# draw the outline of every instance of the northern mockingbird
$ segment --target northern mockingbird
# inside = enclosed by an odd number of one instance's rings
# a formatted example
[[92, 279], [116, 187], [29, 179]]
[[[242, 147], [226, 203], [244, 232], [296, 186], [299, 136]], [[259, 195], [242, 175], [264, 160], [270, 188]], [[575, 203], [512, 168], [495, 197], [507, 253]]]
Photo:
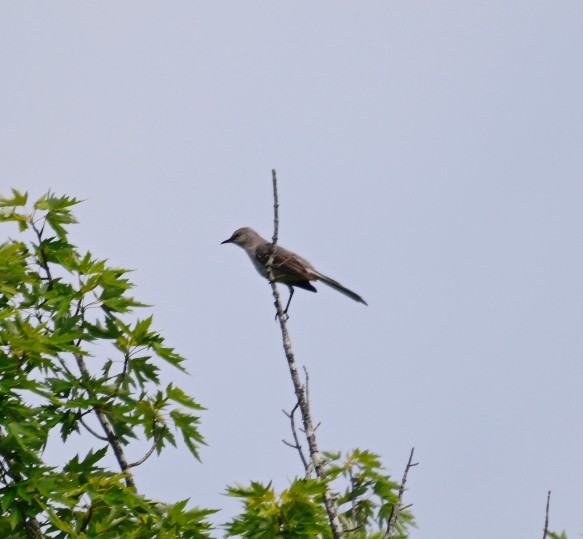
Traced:
[[[290, 291], [290, 295], [284, 312], [286, 315], [296, 287], [313, 292], [318, 292], [310, 281], [320, 281], [356, 301], [367, 305], [366, 301], [360, 296], [329, 277], [317, 271], [308, 261], [294, 253], [276, 245], [272, 267], [273, 280], [287, 285]], [[272, 244], [263, 238], [259, 234], [249, 227], [244, 227], [235, 231], [230, 238], [220, 243], [233, 243], [243, 248], [250, 258], [254, 266], [263, 277], [269, 279], [266, 266], [271, 254]]]

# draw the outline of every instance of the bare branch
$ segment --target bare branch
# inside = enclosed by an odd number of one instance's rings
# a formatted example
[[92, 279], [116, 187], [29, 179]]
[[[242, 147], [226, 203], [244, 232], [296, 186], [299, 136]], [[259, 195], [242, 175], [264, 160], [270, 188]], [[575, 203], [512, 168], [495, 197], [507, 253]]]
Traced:
[[[276, 170], [272, 168], [272, 182], [273, 186], [274, 206], [274, 232], [272, 240], [274, 246], [276, 245], [278, 240], [279, 224], [279, 208], [277, 186], [277, 177]], [[271, 263], [273, 262], [271, 259]]]
[[[279, 207], [277, 191], [277, 180], [276, 171], [272, 169], [272, 177], [274, 200], [274, 230], [272, 246], [272, 250], [266, 266], [274, 298], [282, 336], [283, 346], [301, 415], [309, 450], [310, 459], [317, 477], [320, 478], [324, 476], [325, 472], [323, 465], [323, 459], [318, 447], [310, 411], [309, 402], [300, 380], [287, 326], [287, 320], [285, 316], [278, 290], [273, 278], [272, 267], [276, 243], [278, 238], [279, 216]], [[335, 500], [327, 487], [323, 495], [326, 509], [334, 539], [341, 539], [345, 536], [338, 515], [338, 511]]]
[[88, 526], [93, 515], [93, 503], [91, 503], [87, 512], [87, 513], [84, 518], [78, 533], [84, 533], [86, 530]]
[[399, 514], [402, 511], [410, 506], [403, 506], [402, 502], [407, 480], [408, 474], [410, 469], [419, 463], [412, 463], [414, 452], [414, 448], [412, 448], [409, 457], [402, 479], [399, 490], [397, 502], [393, 507], [387, 525], [387, 529], [384, 536], [387, 539], [392, 536], [396, 526]]
[[286, 416], [290, 419], [292, 434], [294, 439], [295, 444], [288, 443], [284, 439], [283, 442], [290, 447], [297, 449], [298, 452], [306, 473], [307, 478], [311, 472], [309, 464], [305, 456], [298, 436], [296, 427], [295, 422], [295, 413], [299, 406], [297, 402], [290, 414], [284, 411], [283, 411]]
[[128, 468], [136, 467], [144, 463], [153, 453], [164, 431], [165, 427], [161, 431], [156, 434], [152, 445], [148, 452], [144, 456], [144, 457], [132, 463], [128, 464]]
[[99, 434], [86, 424], [82, 418], [79, 419], [79, 420], [82, 426], [95, 437], [103, 441], [108, 441], [108, 438]]
[[[357, 508], [356, 504], [357, 496], [351, 496], [351, 517], [353, 522], [357, 522]], [[352, 470], [352, 467], [349, 467], [348, 471], [350, 483], [353, 492], [355, 491], [356, 483]]]
[[36, 235], [39, 242], [39, 250], [41, 257], [41, 266], [44, 270], [46, 274], [47, 279], [51, 287], [52, 286], [53, 280], [47, 258], [44, 249], [40, 248], [40, 244], [42, 243], [42, 235], [44, 231], [44, 223], [41, 230], [39, 231], [34, 222], [32, 224], [32, 228]]
[[289, 447], [296, 450], [300, 448], [300, 446], [294, 443], [294, 444], [291, 443], [284, 439], [282, 439], [282, 442]]
[[305, 385], [304, 383], [306, 399], [309, 408], [310, 404], [309, 385], [309, 374], [307, 369], [304, 364], [303, 368], [302, 366], [304, 372], [305, 378]]
[[118, 396], [119, 392], [128, 372], [130, 358], [131, 354], [126, 353], [124, 356], [124, 362], [122, 371], [118, 376], [117, 374], [117, 379], [115, 383], [115, 387], [112, 395], [114, 398]]
[[543, 539], [546, 539], [548, 535], [549, 522], [550, 500], [551, 495], [551, 491], [549, 489], [547, 496], [546, 506], [545, 517], [545, 521], [543, 533]]

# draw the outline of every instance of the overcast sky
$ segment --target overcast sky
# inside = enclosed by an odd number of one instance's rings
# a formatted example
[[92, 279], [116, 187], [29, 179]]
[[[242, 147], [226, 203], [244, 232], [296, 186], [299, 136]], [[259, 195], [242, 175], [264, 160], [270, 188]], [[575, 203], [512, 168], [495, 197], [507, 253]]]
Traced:
[[420, 524], [412, 539], [536, 537], [542, 534], [547, 489], [552, 490], [551, 527], [574, 537], [583, 532], [583, 4], [579, 0], [401, 1], [62, 2], [4, 1], [0, 3], [0, 191], [14, 187], [37, 196], [48, 190], [84, 198], [73, 238], [80, 248], [135, 270], [136, 296], [153, 307], [157, 329], [189, 360], [190, 378], [166, 371], [208, 408], [201, 427], [209, 443], [197, 464], [182, 447], [137, 469], [137, 485], [149, 496], [168, 501], [190, 497], [196, 505], [225, 508], [219, 519], [227, 520], [237, 506], [222, 494], [228, 483], [273, 479], [280, 489], [303, 470], [296, 454], [280, 442], [291, 435], [283, 410], [295, 404], [269, 288], [237, 247], [219, 244], [240, 226], [251, 226], [268, 238], [272, 232], [271, 168], [277, 168], [280, 182], [280, 243], [307, 258], [319, 269], [364, 296], [367, 308], [320, 284], [317, 295], [298, 290], [292, 303], [290, 329], [297, 358], [310, 372], [312, 405], [323, 449], [344, 451], [357, 447], [379, 452], [388, 471], [399, 479], [412, 445], [419, 465], [411, 472], [407, 497]]

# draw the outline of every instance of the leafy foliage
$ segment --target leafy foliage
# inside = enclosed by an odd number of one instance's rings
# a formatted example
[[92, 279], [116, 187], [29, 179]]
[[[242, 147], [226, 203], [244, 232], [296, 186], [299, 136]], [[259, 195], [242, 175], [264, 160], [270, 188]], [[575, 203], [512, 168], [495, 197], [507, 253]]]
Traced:
[[[326, 453], [325, 481], [313, 479], [297, 479], [277, 497], [271, 486], [253, 482], [249, 487], [229, 487], [227, 494], [242, 500], [244, 511], [227, 525], [228, 534], [249, 538], [264, 538], [281, 537], [297, 539], [319, 536], [323, 538], [332, 537], [323, 501], [324, 488], [330, 489], [341, 511], [340, 517], [345, 531], [345, 537], [352, 539], [379, 539], [386, 536], [389, 519], [398, 506], [399, 484], [392, 481], [388, 475], [382, 473], [382, 467], [378, 456], [368, 451], [353, 450], [343, 461], [340, 454]], [[395, 538], [407, 537], [407, 529], [414, 524], [413, 517], [408, 508], [399, 508], [396, 523], [390, 537]]]
[[312, 479], [296, 479], [289, 488], [283, 491], [278, 498], [270, 484], [264, 485], [254, 482], [248, 487], [228, 487], [227, 494], [243, 499], [244, 512], [227, 525], [228, 536], [263, 539], [282, 537], [298, 539], [316, 537], [319, 533], [323, 539], [332, 537], [325, 510], [322, 503], [324, 484]]
[[[132, 286], [126, 269], [107, 266], [107, 261], [94, 258], [89, 252], [82, 253], [69, 242], [67, 228], [76, 221], [70, 209], [80, 201], [47, 193], [27, 209], [28, 195], [13, 190], [10, 197], [0, 198], [0, 222], [15, 222], [25, 237], [22, 241], [10, 239], [0, 245], [0, 537], [65, 537], [132, 538], [209, 537], [208, 510], [186, 509], [186, 501], [171, 505], [151, 501], [138, 494], [130, 470], [142, 462], [127, 463], [124, 448], [138, 438], [149, 443], [152, 451], [159, 453], [179, 435], [194, 456], [198, 458], [198, 449], [204, 441], [198, 429], [200, 405], [173, 384], [161, 387], [160, 365], [163, 361], [183, 371], [183, 358], [164, 343], [164, 339], [152, 327], [152, 318], [133, 320], [133, 309], [144, 306], [129, 295]], [[74, 457], [59, 468], [45, 465], [41, 453], [48, 442], [58, 437], [66, 444], [74, 433], [93, 438], [98, 448]], [[120, 470], [113, 473], [103, 461], [107, 455], [114, 455]]]
[[345, 530], [353, 530], [350, 537], [356, 539], [378, 537], [383, 537], [392, 516], [397, 512], [392, 538], [407, 537], [407, 529], [415, 523], [410, 510], [399, 506], [399, 494], [400, 484], [392, 480], [383, 470], [379, 456], [369, 451], [362, 451], [357, 449], [350, 452], [343, 461], [340, 453], [325, 453], [328, 460], [326, 468], [326, 477], [337, 492], [336, 496]]

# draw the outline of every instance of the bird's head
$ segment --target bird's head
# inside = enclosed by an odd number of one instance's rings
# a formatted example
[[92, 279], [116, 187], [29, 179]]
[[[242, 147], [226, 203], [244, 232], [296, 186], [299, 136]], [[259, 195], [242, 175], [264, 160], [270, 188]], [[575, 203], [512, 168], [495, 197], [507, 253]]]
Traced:
[[230, 238], [220, 243], [222, 244], [229, 243], [233, 243], [242, 247], [249, 247], [257, 243], [261, 238], [254, 230], [248, 227], [242, 227], [237, 230], [232, 234]]

